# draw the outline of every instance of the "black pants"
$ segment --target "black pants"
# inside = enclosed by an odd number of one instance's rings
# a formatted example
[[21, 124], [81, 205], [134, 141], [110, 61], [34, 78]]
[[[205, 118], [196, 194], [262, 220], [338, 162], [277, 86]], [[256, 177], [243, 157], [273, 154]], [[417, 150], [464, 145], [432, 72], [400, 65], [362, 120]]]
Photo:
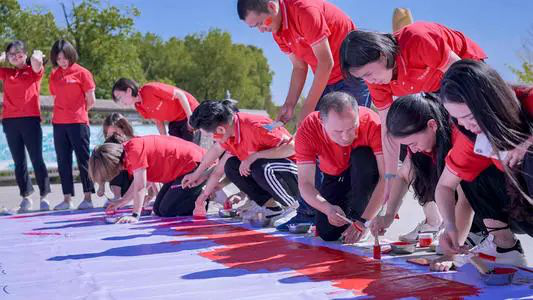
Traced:
[[263, 206], [270, 198], [274, 198], [282, 207], [297, 207], [299, 192], [297, 180], [297, 168], [294, 162], [288, 159], [259, 159], [250, 165], [251, 173], [249, 177], [241, 176], [239, 169], [241, 162], [237, 157], [230, 157], [225, 164], [225, 173], [229, 180], [237, 186], [242, 191], [247, 194], [250, 199], [256, 202], [259, 206]]
[[3, 128], [12, 157], [15, 164], [15, 173], [16, 181], [20, 191], [20, 195], [24, 197], [32, 194], [34, 190], [28, 172], [26, 154], [26, 149], [28, 153], [33, 166], [37, 184], [39, 188], [41, 196], [45, 196], [50, 193], [50, 183], [46, 166], [42, 154], [42, 130], [39, 117], [24, 117], [20, 118], [9, 118], [2, 121]]
[[121, 188], [121, 196], [124, 196], [133, 181], [134, 180], [129, 177], [129, 175], [127, 171], [121, 171], [117, 176], [110, 181], [110, 186], [117, 186]]
[[[352, 150], [350, 160], [350, 165], [349, 169], [339, 176], [333, 176], [324, 173], [324, 179], [319, 189], [320, 194], [331, 204], [341, 207], [347, 217], [353, 219], [361, 217], [368, 204], [374, 190], [379, 180], [379, 172], [375, 155], [369, 147], [360, 147]], [[346, 229], [348, 225], [337, 227], [329, 223], [327, 216], [321, 212], [317, 210], [316, 219], [316, 229], [323, 240], [328, 241], [336, 241]]]
[[57, 159], [59, 173], [62, 186], [63, 195], [69, 194], [74, 196], [74, 186], [72, 170], [72, 152], [75, 152], [84, 193], [95, 193], [94, 186], [88, 175], [88, 168], [90, 137], [90, 129], [88, 125], [84, 124], [53, 124], [54, 143]]
[[522, 164], [522, 171], [521, 175], [529, 196], [529, 197], [533, 198], [533, 147], [530, 147], [524, 158], [524, 160]]
[[194, 143], [199, 145], [200, 141], [200, 133], [199, 131], [193, 132], [189, 131], [187, 124], [188, 120], [186, 118], [185, 120], [169, 122], [168, 127], [168, 134]]
[[195, 202], [199, 195], [201, 194], [204, 184], [200, 184], [199, 186], [188, 189], [183, 189], [181, 186], [181, 181], [185, 175], [177, 178], [173, 181], [163, 185], [158, 194], [154, 203], [153, 210], [157, 216], [164, 217], [191, 216], [195, 207]]
[[506, 187], [506, 175], [495, 167], [492, 166], [483, 171], [473, 182], [461, 181], [461, 186], [469, 203], [476, 214], [476, 218], [483, 219], [491, 219], [500, 221], [508, 224], [513, 232], [518, 233], [524, 233], [533, 236], [533, 224], [525, 221], [517, 221], [511, 218], [507, 210], [511, 200]]

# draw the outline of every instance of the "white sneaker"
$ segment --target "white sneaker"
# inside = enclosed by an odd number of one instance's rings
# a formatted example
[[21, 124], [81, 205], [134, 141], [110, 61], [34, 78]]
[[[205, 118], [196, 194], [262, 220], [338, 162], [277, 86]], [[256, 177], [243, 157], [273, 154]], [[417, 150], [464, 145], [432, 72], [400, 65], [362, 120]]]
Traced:
[[40, 202], [40, 211], [49, 211], [50, 209], [50, 205], [47, 199], [41, 199]]
[[469, 233], [465, 241], [465, 246], [466, 244], [469, 248], [473, 248], [483, 242], [488, 236], [483, 232], [476, 232], [478, 233], [469, 232]]
[[490, 233], [487, 238], [482, 242], [478, 245], [470, 250], [471, 253], [476, 253], [495, 258], [494, 263], [511, 265], [518, 266], [522, 267], [527, 266], [527, 261], [522, 248], [521, 244], [518, 239], [515, 244], [512, 248], [506, 249], [498, 247], [494, 242], [494, 236]]
[[94, 208], [92, 201], [93, 200], [83, 200], [79, 205], [77, 208], [79, 210], [91, 209]]
[[[270, 221], [271, 219], [270, 225], [274, 227], [276, 227], [287, 222], [295, 216], [296, 216], [297, 210], [296, 208], [288, 207], [284, 207], [286, 208], [281, 208], [281, 211], [273, 211], [271, 210], [271, 214]], [[270, 210], [268, 207], [267, 210]]]
[[71, 201], [64, 201], [54, 207], [54, 210], [70, 210], [74, 209], [74, 207]]
[[25, 213], [30, 211], [32, 207], [32, 202], [30, 198], [24, 197], [21, 202], [18, 211], [18, 213]]
[[425, 220], [421, 222], [410, 232], [399, 236], [399, 240], [401, 241], [408, 242], [414, 242], [418, 241], [418, 235], [421, 233], [434, 233], [434, 239], [441, 226], [440, 225], [436, 226], [431, 225], [427, 224]]

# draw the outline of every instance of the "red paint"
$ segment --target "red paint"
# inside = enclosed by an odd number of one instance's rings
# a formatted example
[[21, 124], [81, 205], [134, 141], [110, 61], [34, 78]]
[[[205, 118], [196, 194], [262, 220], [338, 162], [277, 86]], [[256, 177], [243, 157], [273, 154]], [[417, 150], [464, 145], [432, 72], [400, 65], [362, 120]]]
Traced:
[[223, 208], [226, 209], [232, 209], [232, 205], [231, 201], [227, 200], [223, 202], [225, 203], [224, 204]]
[[11, 216], [7, 217], [10, 219], [22, 219], [36, 217], [41, 216], [45, 216], [49, 214], [50, 213], [37, 213], [33, 214], [29, 214], [21, 215]]
[[495, 274], [501, 274], [499, 275], [508, 274], [512, 274], [517, 272], [517, 270], [512, 268], [494, 268], [492, 273]]
[[23, 235], [34, 236], [53, 236], [61, 235], [61, 233], [53, 232], [24, 232]]
[[251, 272], [262, 271], [279, 272], [288, 269], [294, 270], [295, 276], [302, 275], [306, 276], [312, 281], [329, 281], [333, 286], [352, 291], [356, 296], [363, 295], [383, 299], [410, 297], [425, 299], [434, 299], [437, 289], [441, 298], [456, 298], [479, 295], [479, 289], [472, 286], [416, 272], [389, 264], [383, 264], [379, 261], [364, 256], [360, 256], [327, 247], [307, 245], [267, 234], [228, 224], [207, 220], [186, 224], [181, 223], [175, 224], [174, 229], [186, 236], [193, 238], [205, 238], [221, 246], [199, 254], [204, 257], [230, 268], [244, 269]]
[[193, 218], [193, 220], [205, 220], [208, 218], [204, 215], [194, 215]]
[[432, 238], [420, 238], [419, 241], [420, 247], [428, 247], [430, 246], [432, 242]]
[[405, 246], [413, 244], [409, 242], [392, 242], [394, 243], [390, 243], [396, 246]]
[[109, 216], [111, 216], [117, 213], [116, 212], [115, 210], [105, 210], [105, 214]]
[[478, 253], [477, 255], [482, 259], [488, 260], [491, 261], [496, 261], [496, 257], [482, 253]]
[[373, 248], [373, 258], [379, 260], [381, 259], [381, 246], [379, 245], [374, 245]]

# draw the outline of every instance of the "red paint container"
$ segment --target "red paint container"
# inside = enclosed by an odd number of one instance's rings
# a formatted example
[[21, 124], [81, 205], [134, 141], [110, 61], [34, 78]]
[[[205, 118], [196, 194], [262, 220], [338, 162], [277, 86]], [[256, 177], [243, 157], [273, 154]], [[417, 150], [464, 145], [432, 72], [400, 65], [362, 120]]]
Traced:
[[374, 245], [373, 248], [373, 258], [379, 260], [381, 259], [381, 246], [379, 245]]
[[432, 244], [433, 240], [433, 234], [431, 233], [422, 233], [420, 234], [419, 235], [419, 241], [420, 247], [428, 247]]

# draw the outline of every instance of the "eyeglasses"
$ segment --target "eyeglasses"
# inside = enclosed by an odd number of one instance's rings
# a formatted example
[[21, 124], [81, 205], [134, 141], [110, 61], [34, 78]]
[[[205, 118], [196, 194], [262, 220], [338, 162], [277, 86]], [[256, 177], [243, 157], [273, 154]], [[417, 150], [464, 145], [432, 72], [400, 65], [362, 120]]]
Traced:
[[11, 58], [19, 57], [24, 55], [24, 52], [20, 51], [16, 52], [9, 52], [8, 51], [7, 56]]

